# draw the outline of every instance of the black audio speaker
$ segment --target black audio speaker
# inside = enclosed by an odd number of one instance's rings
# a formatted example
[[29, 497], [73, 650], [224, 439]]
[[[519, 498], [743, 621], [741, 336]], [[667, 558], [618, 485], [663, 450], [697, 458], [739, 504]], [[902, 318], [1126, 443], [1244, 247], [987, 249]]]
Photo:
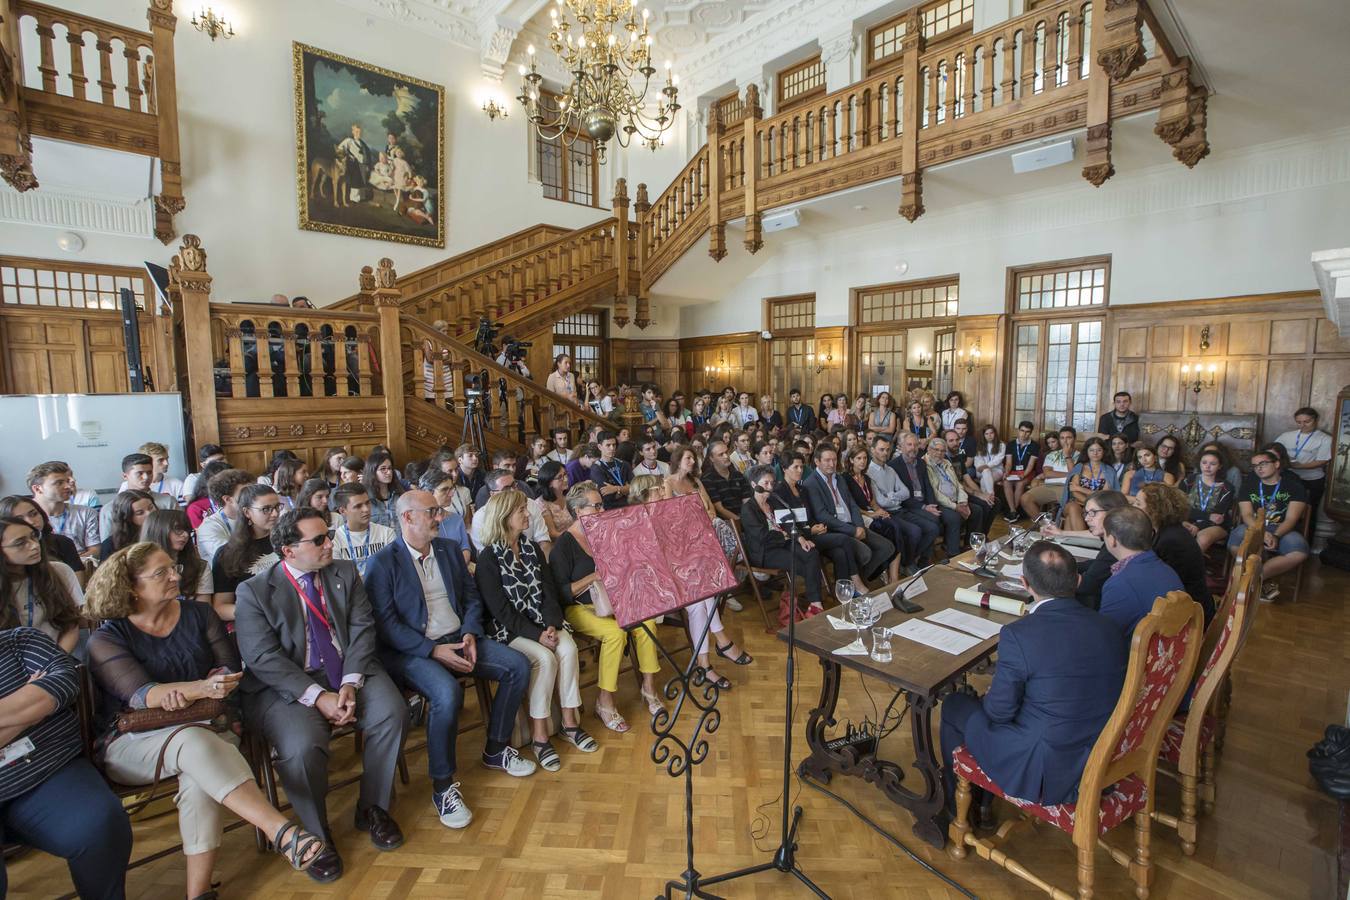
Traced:
[[144, 392], [146, 388], [142, 359], [137, 311], [134, 294], [129, 288], [121, 288], [120, 293], [120, 305], [124, 335], [130, 388], [131, 392]]

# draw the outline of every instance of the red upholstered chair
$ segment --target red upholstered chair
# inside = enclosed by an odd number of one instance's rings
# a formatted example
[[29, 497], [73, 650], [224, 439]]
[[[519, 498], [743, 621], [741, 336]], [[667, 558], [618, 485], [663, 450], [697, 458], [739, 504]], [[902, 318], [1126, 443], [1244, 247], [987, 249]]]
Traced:
[[[1135, 854], [1107, 846], [1111, 857], [1129, 870], [1138, 898], [1147, 898], [1152, 875], [1149, 845], [1157, 757], [1164, 733], [1186, 690], [1199, 653], [1202, 610], [1186, 593], [1177, 591], [1157, 599], [1150, 614], [1141, 620], [1134, 631], [1124, 685], [1117, 706], [1090, 753], [1080, 784], [1077, 802], [1049, 806], [1005, 795], [963, 745], [953, 753], [957, 779], [956, 816], [949, 830], [949, 851], [957, 860], [965, 857], [968, 848], [1061, 900], [1071, 900], [1073, 895], [1042, 880], [998, 848], [1017, 825], [1042, 819], [1070, 835], [1078, 856], [1078, 898], [1088, 898], [1092, 894], [1096, 848], [1101, 835], [1133, 817], [1135, 828]], [[1008, 822], [991, 838], [977, 838], [969, 823], [972, 782], [1008, 801], [1023, 813], [1021, 821]]]

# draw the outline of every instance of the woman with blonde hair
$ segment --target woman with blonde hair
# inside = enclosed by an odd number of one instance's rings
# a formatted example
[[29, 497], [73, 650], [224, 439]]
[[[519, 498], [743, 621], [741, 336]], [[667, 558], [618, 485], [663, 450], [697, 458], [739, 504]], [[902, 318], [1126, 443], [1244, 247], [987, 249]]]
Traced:
[[758, 405], [759, 419], [769, 431], [783, 428], [783, 418], [776, 408], [776, 402], [770, 394], [765, 394], [760, 396]]
[[531, 747], [542, 769], [556, 772], [562, 764], [549, 739], [551, 699], [556, 684], [563, 720], [562, 737], [583, 752], [594, 752], [599, 746], [578, 724], [581, 704], [577, 648], [565, 620], [563, 607], [574, 602], [568, 592], [560, 591], [540, 546], [523, 534], [530, 524], [526, 498], [520, 491], [504, 491], [492, 496], [484, 508], [485, 519], [475, 576], [480, 593], [496, 627], [494, 639], [525, 655], [531, 666], [528, 694], [529, 713], [532, 723]]
[[[179, 779], [175, 800], [185, 859], [188, 898], [215, 898], [210, 879], [223, 832], [222, 806], [262, 830], [295, 869], [304, 870], [325, 850], [324, 842], [273, 808], [254, 782], [252, 771], [238, 749], [236, 732], [185, 723], [199, 721], [202, 710], [191, 709], [199, 700], [227, 700], [243, 678], [239, 656], [222, 623], [209, 604], [181, 599], [178, 566], [165, 550], [153, 542], [139, 542], [118, 551], [100, 565], [89, 584], [88, 605], [92, 615], [104, 621], [89, 640], [90, 671], [101, 692], [96, 749], [110, 778], [121, 784], [150, 784], [160, 775]], [[120, 714], [149, 710], [182, 713], [182, 721], [145, 730], [121, 731], [114, 725]]]
[[665, 477], [653, 474], [635, 476], [630, 485], [630, 504], [639, 504], [664, 499], [669, 496], [666, 492]]

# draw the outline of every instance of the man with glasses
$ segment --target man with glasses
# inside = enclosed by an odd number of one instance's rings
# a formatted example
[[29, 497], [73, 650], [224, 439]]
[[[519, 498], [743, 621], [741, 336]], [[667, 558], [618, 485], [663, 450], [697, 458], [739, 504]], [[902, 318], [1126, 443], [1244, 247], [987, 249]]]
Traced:
[[[1310, 554], [1310, 548], [1300, 529], [1308, 502], [1307, 492], [1301, 480], [1296, 476], [1283, 472], [1279, 457], [1274, 450], [1262, 449], [1251, 456], [1252, 472], [1245, 477], [1238, 493], [1238, 506], [1242, 522], [1233, 529], [1228, 540], [1229, 551], [1236, 554], [1249, 527], [1265, 529], [1263, 549], [1269, 556], [1263, 567], [1262, 601], [1271, 602], [1279, 595], [1274, 579], [1302, 564]], [[1264, 521], [1257, 520], [1256, 509], [1262, 509]]]
[[[456, 482], [452, 476], [442, 471], [427, 470], [419, 480], [418, 487], [422, 490], [432, 493], [436, 504], [442, 511], [442, 517], [437, 536], [454, 542], [460, 546], [466, 564], [470, 563], [471, 557], [470, 539], [466, 529], [466, 521], [463, 513], [455, 501]], [[390, 543], [394, 536], [391, 531]]]
[[54, 532], [72, 539], [81, 556], [96, 555], [101, 541], [98, 511], [92, 508], [71, 503], [75, 493], [74, 475], [68, 464], [62, 461], [49, 461], [40, 464], [29, 471], [26, 480], [34, 500], [46, 513]]
[[535, 763], [521, 758], [509, 743], [516, 715], [529, 684], [530, 663], [523, 654], [485, 637], [484, 604], [464, 564], [458, 544], [436, 536], [443, 513], [432, 494], [418, 490], [402, 494], [396, 503], [401, 536], [373, 558], [366, 577], [380, 638], [381, 656], [393, 677], [425, 697], [429, 708], [427, 731], [428, 768], [433, 785], [433, 805], [442, 824], [457, 829], [466, 827], [472, 819], [456, 778], [456, 743], [464, 690], [459, 677], [483, 678], [498, 682], [488, 721], [486, 746], [481, 758], [483, 766], [521, 778], [535, 772]]
[[618, 435], [609, 431], [603, 431], [599, 436], [598, 445], [601, 457], [591, 466], [588, 478], [598, 486], [605, 509], [612, 509], [624, 506], [627, 502], [629, 489], [633, 476], [632, 466], [615, 456], [618, 445]]
[[367, 833], [378, 850], [392, 850], [403, 844], [403, 834], [389, 813], [397, 758], [409, 723], [406, 703], [377, 658], [377, 639], [370, 602], [353, 563], [332, 558], [332, 542], [322, 513], [310, 507], [287, 512], [271, 532], [271, 543], [283, 560], [240, 585], [236, 593], [236, 635], [246, 672], [241, 686], [246, 721], [263, 732], [276, 753], [276, 766], [289, 800], [307, 830], [324, 838], [327, 848], [307, 871], [312, 879], [325, 884], [342, 876], [343, 866], [328, 821], [327, 808], [329, 744], [333, 727], [355, 724], [363, 734], [363, 766], [354, 827]]
[[[483, 549], [482, 534], [487, 519], [486, 506], [491, 497], [509, 490], [521, 490], [521, 486], [516, 480], [513, 473], [504, 469], [496, 469], [487, 476], [487, 495], [475, 511], [471, 525], [470, 534], [474, 550], [479, 552]], [[546, 555], [552, 547], [547, 528], [542, 517], [541, 501], [527, 497], [527, 509], [529, 516], [529, 524], [524, 535], [538, 544]]]

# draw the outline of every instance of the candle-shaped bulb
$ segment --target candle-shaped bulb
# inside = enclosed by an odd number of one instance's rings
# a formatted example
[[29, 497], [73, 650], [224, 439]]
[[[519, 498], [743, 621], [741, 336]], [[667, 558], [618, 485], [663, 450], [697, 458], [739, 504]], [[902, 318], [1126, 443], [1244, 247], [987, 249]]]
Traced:
[[1183, 364], [1182, 371], [1183, 376], [1189, 375], [1190, 368], [1189, 364]]
[[607, 38], [607, 44], [612, 48], [615, 44], [617, 39], [615, 34], [610, 33]]
[[530, 57], [534, 56], [536, 52], [535, 47], [532, 43], [527, 46], [527, 53]]
[[667, 59], [664, 64], [664, 68], [668, 73], [671, 69], [673, 64], [671, 60]]

